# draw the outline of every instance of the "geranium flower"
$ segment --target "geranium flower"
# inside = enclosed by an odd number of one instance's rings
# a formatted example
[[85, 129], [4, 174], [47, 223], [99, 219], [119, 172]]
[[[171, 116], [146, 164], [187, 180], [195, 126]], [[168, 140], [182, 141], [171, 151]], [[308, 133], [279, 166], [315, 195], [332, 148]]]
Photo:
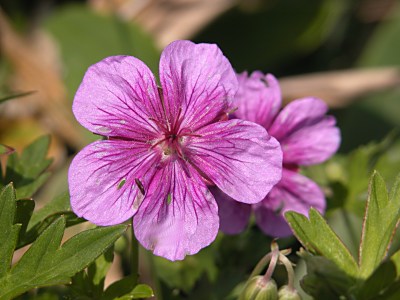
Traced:
[[284, 218], [284, 214], [288, 209], [308, 216], [309, 207], [313, 207], [323, 213], [326, 207], [324, 194], [315, 182], [298, 173], [299, 166], [306, 166], [320, 163], [326, 160], [336, 152], [340, 143], [340, 131], [335, 125], [335, 117], [326, 115], [328, 107], [322, 100], [312, 97], [295, 100], [281, 110], [281, 93], [278, 81], [271, 74], [265, 75], [260, 72], [255, 72], [248, 76], [246, 72], [238, 75], [239, 89], [235, 98], [238, 108], [233, 117], [258, 123], [268, 130], [269, 134], [276, 138], [280, 142], [283, 153], [283, 168], [282, 179], [271, 191], [262, 202], [251, 205], [235, 202], [227, 195], [217, 189], [212, 189], [219, 205], [219, 211], [222, 231], [232, 235], [241, 232], [247, 225], [251, 212], [254, 211], [257, 225], [267, 234], [276, 237], [283, 237], [291, 235], [291, 231]]
[[197, 44], [187, 41], [176, 41], [168, 46], [162, 53], [160, 61], [160, 80], [162, 88], [158, 88], [154, 76], [145, 64], [136, 58], [128, 56], [109, 57], [90, 67], [84, 77], [74, 99], [73, 111], [78, 121], [89, 130], [108, 139], [92, 143], [79, 152], [72, 162], [69, 171], [69, 184], [72, 210], [78, 215], [98, 225], [111, 225], [121, 223], [134, 216], [133, 224], [136, 237], [143, 246], [156, 254], [172, 260], [183, 259], [185, 255], [196, 253], [215, 239], [219, 226], [218, 207], [206, 184], [214, 184], [235, 200], [247, 203], [258, 203], [281, 178], [281, 150], [278, 142], [269, 136], [263, 127], [249, 121], [239, 120], [219, 121], [231, 108], [231, 102], [237, 90], [237, 79], [231, 65], [216, 45]]

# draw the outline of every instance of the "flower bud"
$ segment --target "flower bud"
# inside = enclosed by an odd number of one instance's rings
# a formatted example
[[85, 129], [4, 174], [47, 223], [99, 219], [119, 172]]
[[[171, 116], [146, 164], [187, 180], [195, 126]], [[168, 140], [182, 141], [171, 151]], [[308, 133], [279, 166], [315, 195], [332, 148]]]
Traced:
[[278, 297], [279, 295], [279, 300], [301, 300], [301, 297], [295, 289], [293, 289], [289, 288], [286, 284], [279, 289]]
[[249, 280], [240, 296], [239, 300], [278, 300], [278, 295], [277, 286], [274, 280], [270, 280], [266, 281], [264, 277], [259, 275], [260, 276], [255, 276]]

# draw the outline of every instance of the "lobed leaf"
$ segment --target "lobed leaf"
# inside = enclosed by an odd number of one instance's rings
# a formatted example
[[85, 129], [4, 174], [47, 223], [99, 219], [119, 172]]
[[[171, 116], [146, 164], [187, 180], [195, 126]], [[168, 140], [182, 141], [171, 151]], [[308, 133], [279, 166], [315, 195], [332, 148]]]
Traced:
[[400, 250], [399, 250], [391, 256], [390, 260], [395, 264], [396, 268], [397, 277], [400, 278]]
[[103, 255], [96, 259], [96, 261], [89, 266], [87, 271], [88, 277], [93, 287], [94, 295], [97, 297], [103, 293], [105, 279], [106, 275], [112, 264], [114, 257], [114, 247], [110, 247]]
[[6, 275], [0, 278], [0, 299], [10, 299], [23, 293], [33, 288], [44, 286], [66, 283], [70, 281], [70, 277], [83, 269], [92, 262], [117, 240], [120, 235], [126, 230], [127, 226], [121, 225], [106, 227], [100, 227], [82, 232], [76, 235], [60, 246], [66, 223], [65, 219], [62, 215], [46, 229], [37, 239], [28, 250]]
[[91, 264], [88, 266], [87, 270], [84, 270], [78, 273], [72, 278], [72, 282], [69, 286], [73, 292], [75, 294], [81, 298], [96, 299], [100, 299], [103, 294], [105, 278], [108, 271], [111, 266], [114, 256], [114, 248], [115, 247], [111, 246], [99, 257]]
[[347, 297], [344, 299], [352, 299], [349, 297], [352, 288], [356, 282], [354, 278], [345, 273], [329, 260], [320, 256], [314, 256], [304, 253], [299, 255], [304, 258], [307, 266], [307, 275], [302, 279], [300, 283], [303, 290], [316, 299], [332, 300], [341, 299], [341, 297]]
[[381, 144], [376, 144], [372, 143], [359, 148], [351, 152], [351, 153], [345, 161], [345, 167], [348, 172], [348, 180], [346, 184], [347, 188], [347, 196], [345, 202], [345, 208], [353, 212], [362, 217], [364, 213], [366, 193], [371, 172], [371, 167], [373, 158], [380, 150], [382, 146]]
[[394, 263], [389, 260], [379, 265], [378, 269], [375, 269], [371, 276], [367, 278], [359, 288], [358, 287], [357, 299], [368, 300], [374, 300], [378, 299], [379, 295], [382, 295], [384, 291], [390, 287], [394, 282], [396, 278], [396, 268]]
[[17, 242], [19, 232], [21, 228], [21, 224], [14, 224], [14, 220], [16, 211], [16, 200], [15, 191], [12, 184], [10, 184], [3, 188], [0, 194], [0, 277], [7, 273], [11, 266], [11, 262], [15, 246]]
[[63, 193], [50, 202], [46, 204], [43, 208], [33, 213], [27, 226], [27, 229], [21, 237], [20, 235], [19, 241], [17, 245], [17, 249], [31, 243], [51, 224], [58, 218], [63, 215], [66, 221], [66, 225], [67, 227], [87, 221], [83, 219], [78, 217], [71, 211], [68, 193]]
[[154, 296], [153, 290], [149, 286], [144, 284], [140, 284], [133, 286], [132, 284], [132, 280], [136, 281], [136, 277], [127, 276], [109, 286], [105, 292], [101, 300], [117, 300], [115, 299], [124, 300], [132, 299], [147, 298]]
[[16, 214], [15, 223], [20, 224], [21, 224], [21, 229], [19, 235], [19, 239], [20, 241], [21, 237], [25, 235], [27, 228], [35, 207], [35, 203], [33, 200], [29, 199], [22, 199], [16, 201]]
[[373, 299], [375, 300], [396, 300], [400, 299], [400, 280], [397, 280], [392, 284], [377, 297]]
[[349, 251], [336, 234], [332, 230], [318, 211], [313, 208], [311, 208], [309, 212], [309, 220], [303, 215], [292, 211], [285, 214], [286, 220], [287, 220], [295, 235], [305, 248], [311, 252], [317, 254], [322, 255], [333, 262], [342, 270], [351, 276], [356, 277], [358, 273], [358, 265]]
[[68, 193], [62, 193], [62, 194], [58, 196], [48, 203], [42, 208], [38, 211], [34, 212], [32, 216], [28, 226], [28, 230], [30, 230], [37, 225], [56, 212], [66, 212], [71, 211], [69, 197]]
[[46, 158], [48, 148], [50, 141], [49, 136], [43, 136], [34, 141], [34, 142], [24, 149], [20, 157], [15, 153], [11, 154], [8, 158], [5, 177], [2, 181], [6, 184], [12, 181], [17, 191], [16, 193], [17, 199], [25, 198], [29, 198], [42, 186], [49, 176], [49, 173], [45, 172], [52, 160]]
[[173, 262], [161, 257], [154, 257], [153, 259], [157, 272], [157, 276], [171, 288], [177, 288], [186, 292], [190, 292], [203, 275], [207, 275], [210, 280], [213, 280], [217, 277], [218, 269], [215, 264], [215, 255], [212, 248], [204, 249], [194, 256], [187, 256], [184, 260]]
[[153, 290], [148, 285], [142, 284], [137, 284], [132, 291], [126, 295], [116, 298], [116, 300], [123, 300], [136, 299], [149, 298], [154, 296]]
[[399, 219], [400, 205], [400, 177], [396, 180], [389, 198], [385, 183], [380, 174], [375, 171], [372, 176], [370, 184], [370, 189], [366, 207], [359, 253], [360, 276], [363, 278], [369, 277], [380, 264], [385, 257], [388, 250]]

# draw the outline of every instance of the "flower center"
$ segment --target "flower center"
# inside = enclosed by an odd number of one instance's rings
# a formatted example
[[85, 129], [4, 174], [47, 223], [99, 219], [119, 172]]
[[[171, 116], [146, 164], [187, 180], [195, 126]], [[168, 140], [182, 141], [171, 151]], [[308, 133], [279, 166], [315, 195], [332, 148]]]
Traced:
[[188, 128], [181, 127], [182, 123], [182, 108], [179, 108], [177, 115], [171, 122], [167, 121], [161, 121], [151, 117], [151, 119], [159, 128], [162, 134], [160, 139], [155, 141], [151, 147], [152, 149], [156, 147], [161, 150], [165, 160], [168, 157], [177, 157], [185, 159], [184, 152], [184, 145], [187, 137], [200, 137], [200, 135], [193, 133], [193, 131]]
[[156, 147], [161, 150], [163, 155], [168, 157], [174, 155], [176, 155], [181, 158], [184, 158], [184, 155], [182, 151], [182, 143], [183, 139], [182, 136], [174, 131], [165, 130], [161, 138], [162, 139], [157, 140], [151, 147], [152, 148], [156, 148]]
[[168, 133], [164, 133], [164, 138], [162, 144], [161, 142], [161, 146], [163, 150], [164, 155], [171, 155], [176, 153], [179, 157], [183, 157], [183, 155], [181, 147], [180, 140], [178, 135], [174, 133], [170, 133], [166, 132]]

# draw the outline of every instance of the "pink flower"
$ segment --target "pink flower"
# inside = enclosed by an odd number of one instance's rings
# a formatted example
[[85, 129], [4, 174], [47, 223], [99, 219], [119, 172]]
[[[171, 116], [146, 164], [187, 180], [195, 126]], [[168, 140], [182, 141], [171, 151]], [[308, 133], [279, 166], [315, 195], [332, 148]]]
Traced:
[[282, 153], [278, 142], [269, 136], [263, 127], [249, 121], [239, 120], [220, 121], [229, 109], [237, 88], [237, 78], [230, 64], [216, 45], [197, 44], [187, 41], [178, 41], [169, 45], [162, 53], [160, 63], [160, 80], [162, 88], [158, 88], [154, 76], [145, 64], [136, 58], [127, 56], [116, 56], [107, 58], [89, 68], [76, 94], [73, 105], [73, 111], [78, 121], [89, 130], [108, 138], [89, 145], [76, 155], [69, 168], [69, 184], [72, 208], [76, 214], [98, 225], [111, 225], [120, 223], [132, 217], [136, 237], [142, 245], [156, 254], [172, 260], [182, 259], [188, 254], [194, 254], [214, 240], [219, 229], [218, 207], [206, 184], [214, 184], [232, 198], [245, 203], [256, 203], [262, 200], [275, 184], [280, 180]]
[[284, 212], [291, 210], [307, 215], [310, 207], [314, 207], [323, 213], [326, 207], [324, 194], [315, 182], [298, 173], [299, 166], [306, 166], [320, 163], [326, 160], [336, 152], [340, 143], [340, 131], [335, 125], [334, 117], [325, 115], [329, 107], [321, 100], [314, 98], [304, 98], [293, 101], [281, 110], [281, 91], [277, 80], [271, 74], [265, 75], [260, 72], [253, 72], [250, 77], [245, 73], [237, 75], [239, 83], [239, 89], [235, 98], [238, 109], [233, 117], [258, 123], [280, 142], [283, 153], [283, 168], [282, 179], [271, 191], [262, 202], [251, 205], [235, 202], [227, 195], [217, 189], [212, 190], [218, 201], [221, 226], [222, 231], [231, 234], [239, 233], [246, 227], [252, 210], [255, 214], [257, 224], [266, 234], [276, 237], [283, 237], [291, 235], [291, 231], [284, 218]]

